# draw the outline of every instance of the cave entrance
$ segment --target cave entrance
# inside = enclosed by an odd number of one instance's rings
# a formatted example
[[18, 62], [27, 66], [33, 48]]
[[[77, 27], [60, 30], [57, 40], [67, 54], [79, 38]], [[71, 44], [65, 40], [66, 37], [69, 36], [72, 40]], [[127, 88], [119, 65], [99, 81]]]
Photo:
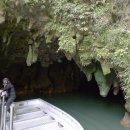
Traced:
[[[45, 96], [50, 96], [54, 94], [61, 94], [75, 92], [81, 93], [90, 94], [94, 96], [100, 97], [99, 94], [99, 89], [94, 77], [95, 76], [93, 76], [91, 81], [88, 82], [86, 77], [85, 74], [84, 74], [73, 60], [69, 61], [65, 58], [65, 57], [60, 60], [54, 62], [48, 66], [43, 68], [40, 62], [33, 64], [29, 67], [27, 66], [25, 62], [21, 62], [13, 63], [7, 66], [5, 70], [1, 69], [0, 72], [0, 79], [4, 78], [2, 77], [7, 77], [11, 80], [15, 87], [17, 92], [17, 96], [20, 97], [33, 97], [42, 96], [47, 95]], [[118, 96], [113, 96], [112, 91], [110, 91], [108, 95], [108, 98], [123, 98], [123, 95], [121, 90]]]

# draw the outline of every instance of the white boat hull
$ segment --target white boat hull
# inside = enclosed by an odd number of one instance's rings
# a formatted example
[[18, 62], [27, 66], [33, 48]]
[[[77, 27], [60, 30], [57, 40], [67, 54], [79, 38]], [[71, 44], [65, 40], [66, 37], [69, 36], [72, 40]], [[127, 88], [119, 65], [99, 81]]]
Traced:
[[[78, 121], [77, 121], [71, 116], [65, 112], [51, 104], [41, 99], [33, 99], [35, 100], [30, 100], [18, 102], [15, 103], [15, 109], [16, 117], [13, 122], [13, 130], [84, 130], [82, 126], [80, 125]], [[9, 130], [9, 121], [7, 124], [7, 130]]]

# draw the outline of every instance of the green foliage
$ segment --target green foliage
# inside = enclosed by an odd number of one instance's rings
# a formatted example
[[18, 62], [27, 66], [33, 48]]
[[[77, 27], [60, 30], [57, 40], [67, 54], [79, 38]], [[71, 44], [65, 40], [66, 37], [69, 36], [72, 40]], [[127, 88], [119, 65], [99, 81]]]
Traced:
[[128, 0], [122, 1], [115, 0], [113, 4], [107, 0], [91, 0], [87, 1], [83, 0], [20, 0], [8, 0], [6, 3], [6, 20], [13, 24], [8, 24], [8, 27], [3, 29], [4, 33], [0, 35], [3, 39], [4, 46], [9, 45], [14, 36], [11, 32], [18, 28], [24, 32], [27, 32], [23, 35], [28, 35], [26, 40], [33, 39], [32, 45], [26, 45], [30, 47], [29, 48], [27, 59], [27, 64], [30, 65], [36, 61], [38, 57], [38, 48], [40, 41], [39, 37], [45, 36], [46, 43], [51, 43], [56, 37], [59, 41], [59, 49], [57, 50], [64, 52], [64, 53], [68, 59], [74, 58], [81, 68], [81, 66], [87, 67], [93, 61], [99, 61], [102, 65], [102, 69], [105, 74], [109, 74], [110, 68], [114, 68], [117, 72], [117, 74], [120, 79], [122, 83], [122, 88], [126, 94], [126, 98], [128, 98], [130, 93], [130, 77], [129, 79], [130, 72], [129, 68], [130, 62], [130, 34], [129, 30], [126, 30], [128, 23], [124, 20], [126, 15], [124, 13], [128, 3]]
[[76, 40], [71, 37], [73, 36], [69, 35], [69, 33], [67, 34], [62, 35], [59, 39], [59, 50], [61, 50], [65, 53], [66, 57], [70, 60], [72, 58], [73, 58], [76, 53]]

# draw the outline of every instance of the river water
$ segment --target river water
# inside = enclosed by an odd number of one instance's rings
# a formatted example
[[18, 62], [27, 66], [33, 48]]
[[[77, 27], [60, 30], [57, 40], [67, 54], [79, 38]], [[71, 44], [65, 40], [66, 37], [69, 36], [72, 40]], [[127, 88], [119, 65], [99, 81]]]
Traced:
[[58, 95], [54, 95], [50, 97], [44, 97], [43, 99], [56, 106], [60, 108], [68, 113], [78, 120], [84, 128], [84, 130], [127, 130], [121, 126], [120, 123], [120, 122], [123, 117], [125, 112], [124, 107], [124, 101], [121, 101], [123, 100], [116, 97], [101, 98], [100, 96], [92, 94], [93, 93], [76, 92], [71, 93]]

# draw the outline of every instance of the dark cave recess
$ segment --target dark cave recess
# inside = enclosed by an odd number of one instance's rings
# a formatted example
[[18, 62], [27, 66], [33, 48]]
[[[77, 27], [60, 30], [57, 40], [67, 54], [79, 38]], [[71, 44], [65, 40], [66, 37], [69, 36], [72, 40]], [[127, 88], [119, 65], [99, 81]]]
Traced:
[[9, 64], [9, 65], [5, 67], [5, 65], [1, 65], [0, 70], [0, 85], [2, 88], [2, 78], [7, 77], [11, 80], [10, 81], [14, 84], [18, 96], [35, 95], [48, 95], [62, 93], [70, 92], [74, 90], [78, 90], [81, 83], [82, 79], [84, 76], [84, 75], [77, 66], [73, 60], [69, 61], [65, 58], [64, 58], [56, 62], [55, 62], [47, 67], [42, 67], [40, 62], [35, 63], [28, 67], [25, 62], [20, 62]]
[[[42, 96], [46, 95], [49, 96], [53, 94], [59, 94], [71, 92], [77, 92], [89, 94], [99, 97], [100, 97], [99, 92], [99, 90], [96, 82], [93, 75], [91, 82], [90, 80], [88, 83], [86, 76], [85, 75], [76, 64], [73, 60], [69, 61], [65, 58], [63, 58], [57, 62], [55, 62], [47, 67], [42, 67], [40, 62], [35, 63], [28, 67], [25, 62], [12, 63], [6, 67], [4, 66], [0, 68], [0, 85], [2, 88], [2, 78], [7, 77], [9, 78], [14, 85], [16, 89], [17, 97], [27, 97], [38, 96]], [[107, 98], [114, 99], [120, 98], [119, 99], [123, 98], [123, 94], [121, 90], [120, 91], [118, 95], [119, 96], [113, 96], [111, 89], [110, 91]]]

